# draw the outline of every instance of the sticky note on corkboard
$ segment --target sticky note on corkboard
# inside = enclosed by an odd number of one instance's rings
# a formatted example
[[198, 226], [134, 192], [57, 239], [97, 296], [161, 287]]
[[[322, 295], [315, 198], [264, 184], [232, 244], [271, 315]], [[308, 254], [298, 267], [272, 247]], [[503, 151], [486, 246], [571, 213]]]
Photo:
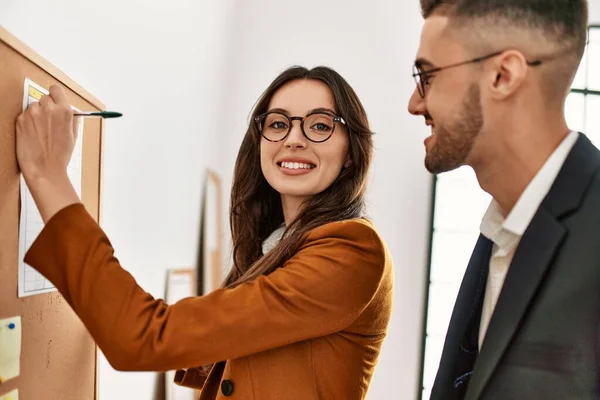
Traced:
[[21, 317], [16, 317], [0, 320], [0, 384], [19, 375], [20, 367], [21, 341]]
[[0, 400], [18, 400], [18, 390], [14, 390], [4, 395], [0, 395]]

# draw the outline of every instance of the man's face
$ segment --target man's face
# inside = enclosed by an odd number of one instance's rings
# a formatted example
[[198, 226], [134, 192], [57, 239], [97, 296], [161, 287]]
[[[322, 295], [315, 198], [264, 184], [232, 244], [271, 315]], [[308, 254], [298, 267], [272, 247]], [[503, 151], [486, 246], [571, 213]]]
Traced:
[[457, 36], [446, 29], [449, 21], [447, 17], [435, 15], [426, 19], [422, 32], [420, 46], [416, 57], [418, 70], [421, 74], [423, 98], [417, 86], [410, 99], [408, 109], [411, 114], [424, 116], [427, 125], [431, 126], [431, 134], [425, 141], [426, 154], [425, 159], [425, 167], [432, 173], [440, 173], [452, 170], [467, 164], [475, 141], [483, 126], [483, 115], [480, 97], [480, 87], [474, 75], [474, 69], [472, 63], [427, 74], [427, 71], [466, 61], [473, 57], [458, 43]]

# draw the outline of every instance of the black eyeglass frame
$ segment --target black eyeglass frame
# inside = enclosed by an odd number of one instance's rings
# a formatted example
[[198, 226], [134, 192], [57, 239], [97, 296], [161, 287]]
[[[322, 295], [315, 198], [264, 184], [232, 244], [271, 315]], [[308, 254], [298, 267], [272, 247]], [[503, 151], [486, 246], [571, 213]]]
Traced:
[[[336, 123], [342, 123], [343, 125], [347, 125], [345, 120], [341, 117], [326, 111], [315, 111], [308, 114], [304, 117], [296, 116], [289, 116], [279, 111], [269, 111], [254, 117], [254, 121], [261, 136], [270, 142], [279, 142], [285, 140], [290, 134], [292, 127], [292, 122], [296, 120], [300, 121], [301, 130], [305, 138], [314, 143], [322, 143], [330, 139], [335, 131]], [[319, 141], [311, 139], [306, 133], [304, 126], [304, 121], [311, 116], [317, 114], [327, 115], [333, 119], [334, 124], [330, 133], [325, 139]], [[270, 139], [263, 134], [263, 129], [261, 129], [261, 123], [269, 114], [278, 114], [288, 119], [288, 132], [279, 140], [274, 140]]]
[[[417, 62], [413, 66], [413, 73], [412, 75], [416, 82], [419, 93], [422, 98], [425, 98], [426, 93], [425, 92], [423, 76], [429, 75], [435, 73], [448, 69], [456, 67], [473, 63], [478, 63], [486, 60], [500, 55], [507, 50], [502, 50], [490, 54], [465, 61], [453, 64], [424, 71], [419, 71], [419, 66]], [[538, 66], [542, 64], [542, 60], [537, 59], [532, 61], [527, 61], [527, 65], [532, 66]]]

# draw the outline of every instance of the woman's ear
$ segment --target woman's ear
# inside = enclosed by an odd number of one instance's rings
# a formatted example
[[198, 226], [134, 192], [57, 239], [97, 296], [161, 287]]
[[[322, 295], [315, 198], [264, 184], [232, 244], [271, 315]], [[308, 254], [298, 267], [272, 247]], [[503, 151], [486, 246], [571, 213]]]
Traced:
[[348, 156], [344, 164], [344, 167], [347, 168], [351, 166], [352, 165], [352, 161], [349, 156]]

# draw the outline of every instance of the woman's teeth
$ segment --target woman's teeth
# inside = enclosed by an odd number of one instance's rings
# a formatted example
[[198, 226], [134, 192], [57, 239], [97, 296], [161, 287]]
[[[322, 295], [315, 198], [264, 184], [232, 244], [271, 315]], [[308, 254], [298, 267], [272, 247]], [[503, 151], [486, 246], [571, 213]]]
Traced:
[[283, 168], [292, 169], [311, 169], [315, 167], [314, 165], [304, 163], [290, 162], [282, 162], [281, 165]]

